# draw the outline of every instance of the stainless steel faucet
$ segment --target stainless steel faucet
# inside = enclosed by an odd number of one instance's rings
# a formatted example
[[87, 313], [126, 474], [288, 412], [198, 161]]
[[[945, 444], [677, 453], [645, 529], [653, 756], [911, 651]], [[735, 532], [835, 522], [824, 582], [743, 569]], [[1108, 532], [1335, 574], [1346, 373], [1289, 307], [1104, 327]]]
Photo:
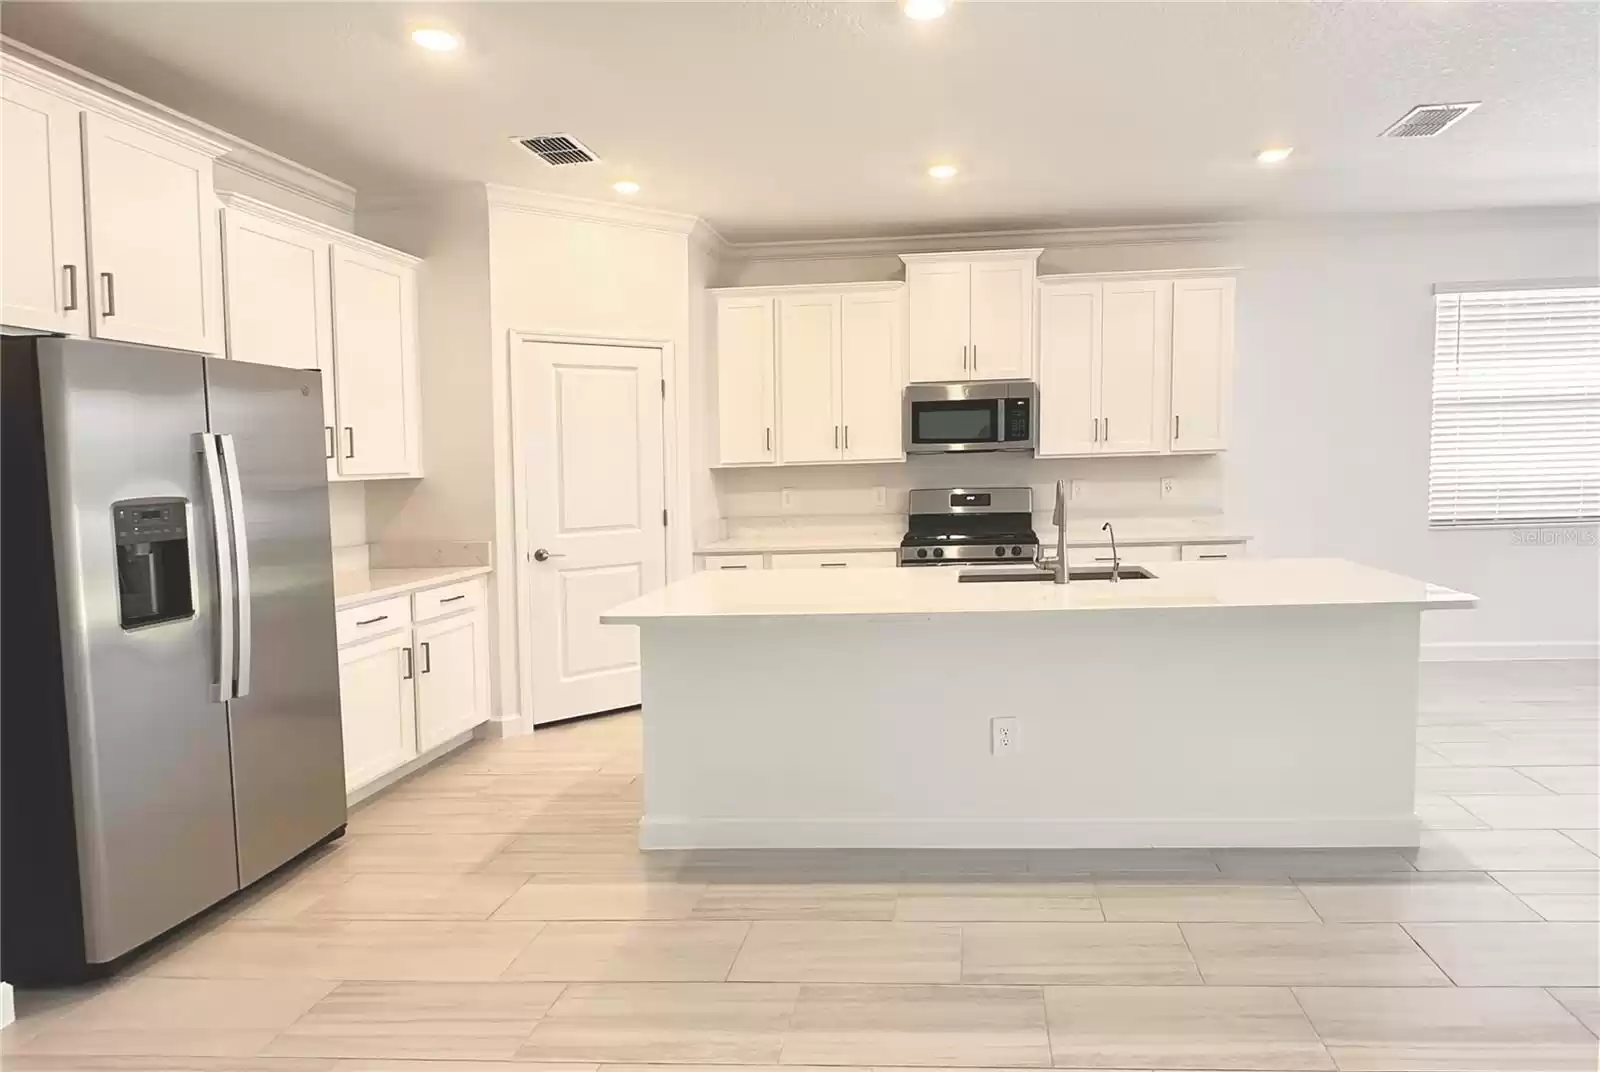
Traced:
[[1053, 560], [1041, 560], [1037, 562], [1038, 567], [1051, 573], [1052, 582], [1059, 585], [1069, 583], [1070, 577], [1065, 550], [1066, 498], [1066, 482], [1059, 479], [1056, 483], [1053, 521], [1057, 528], [1056, 554]]
[[1102, 530], [1110, 534], [1112, 554], [1112, 568], [1110, 581], [1114, 583], [1119, 580], [1120, 568], [1120, 560], [1115, 538], [1114, 529], [1112, 523], [1108, 521], [1103, 525]]

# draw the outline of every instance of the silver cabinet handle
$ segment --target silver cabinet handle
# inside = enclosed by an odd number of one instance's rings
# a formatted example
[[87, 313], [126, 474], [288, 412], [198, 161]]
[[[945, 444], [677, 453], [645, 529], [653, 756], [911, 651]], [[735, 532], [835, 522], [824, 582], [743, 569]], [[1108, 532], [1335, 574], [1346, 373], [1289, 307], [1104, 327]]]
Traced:
[[423, 665], [420, 672], [426, 674], [431, 672], [431, 651], [429, 642], [422, 642], [420, 645]]
[[325, 426], [325, 455], [326, 459], [333, 459], [336, 453], [335, 446], [335, 438], [333, 426]]
[[963, 368], [965, 371], [968, 367], [968, 360], [969, 346], [965, 344], [963, 346], [963, 355], [962, 359], [963, 363]]
[[1202, 553], [1197, 557], [1202, 560], [1219, 560], [1226, 559], [1230, 556], [1225, 553]]
[[212, 532], [218, 593], [217, 618], [217, 679], [215, 699], [221, 702], [232, 698], [235, 673], [235, 639], [234, 628], [235, 602], [233, 559], [229, 529], [224, 516], [225, 494], [216, 437], [207, 433], [195, 433], [195, 448], [203, 459]]
[[844, 428], [844, 447], [847, 451], [849, 448], [849, 429], [847, 424]]
[[840, 447], [840, 426], [836, 425], [834, 429], [834, 448], [837, 449]]
[[1109, 442], [1109, 417], [1102, 418], [1103, 424], [1103, 441]]
[[64, 283], [67, 293], [67, 298], [63, 305], [63, 311], [73, 311], [78, 309], [77, 266], [73, 264], [63, 265]]
[[220, 444], [228, 495], [235, 571], [238, 649], [234, 696], [241, 697], [249, 694], [252, 657], [252, 594], [248, 539], [237, 449], [233, 434], [221, 434], [217, 436]]
[[765, 435], [764, 448], [766, 452], [770, 453], [772, 449], [772, 431], [770, 427], [765, 429]]
[[1173, 437], [1175, 441], [1180, 437], [1181, 431], [1181, 416], [1174, 414], [1174, 433]]
[[105, 301], [102, 316], [106, 317], [115, 316], [114, 274], [110, 272], [101, 272], [101, 278], [104, 285]]
[[464, 593], [439, 600], [441, 605], [466, 599], [466, 594]]
[[355, 624], [359, 627], [374, 624], [388, 619], [389, 616], [385, 614], [371, 618], [362, 620], [357, 620]]
[[345, 455], [346, 460], [355, 458], [354, 435], [354, 429], [350, 425], [344, 428], [347, 438], [347, 451]]
[[565, 557], [564, 553], [553, 553], [544, 548], [538, 548], [533, 553], [534, 561], [543, 562], [553, 558]]
[[740, 564], [738, 565], [723, 565], [716, 567], [720, 570], [744, 570], [748, 569], [748, 564]]
[[973, 371], [976, 371], [978, 363], [978, 349], [975, 343], [973, 343], [971, 348], [972, 352], [972, 367]]
[[841, 562], [825, 562], [820, 564], [820, 568], [846, 568], [849, 563]]
[[414, 676], [414, 671], [413, 656], [411, 647], [407, 646], [401, 649], [405, 658], [405, 668], [402, 676], [402, 680], [411, 680]]
[[1092, 418], [1092, 442], [1098, 442], [1099, 437], [1098, 432], [1099, 425], [1098, 418]]

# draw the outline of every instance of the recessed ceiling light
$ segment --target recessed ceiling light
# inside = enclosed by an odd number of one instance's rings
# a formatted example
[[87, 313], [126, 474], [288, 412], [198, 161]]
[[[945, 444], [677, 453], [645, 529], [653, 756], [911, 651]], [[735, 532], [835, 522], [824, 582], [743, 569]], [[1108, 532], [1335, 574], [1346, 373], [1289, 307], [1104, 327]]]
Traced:
[[420, 28], [413, 31], [411, 36], [414, 43], [430, 51], [447, 52], [457, 49], [460, 45], [460, 38], [448, 31], [437, 28]]
[[939, 180], [947, 180], [955, 176], [958, 172], [957, 166], [950, 164], [941, 164], [932, 166], [928, 170], [928, 174], [932, 177]]
[[947, 13], [950, 8], [952, 0], [902, 0], [901, 5], [907, 17], [917, 21], [929, 21], [940, 17]]
[[1276, 147], [1262, 150], [1257, 154], [1256, 159], [1258, 163], [1270, 165], [1281, 163], [1287, 159], [1293, 152], [1293, 147]]
[[620, 194], [629, 195], [637, 194], [640, 190], [639, 183], [629, 180], [621, 180], [613, 184], [613, 189]]

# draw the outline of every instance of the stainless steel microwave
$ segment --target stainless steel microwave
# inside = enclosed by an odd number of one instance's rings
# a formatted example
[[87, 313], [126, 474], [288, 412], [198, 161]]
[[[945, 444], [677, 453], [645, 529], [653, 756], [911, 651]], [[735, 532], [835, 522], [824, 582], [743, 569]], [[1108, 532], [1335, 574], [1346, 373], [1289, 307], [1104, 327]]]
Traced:
[[907, 455], [958, 452], [1034, 451], [1037, 444], [1037, 389], [1034, 383], [1023, 379], [910, 384], [904, 391], [904, 448]]

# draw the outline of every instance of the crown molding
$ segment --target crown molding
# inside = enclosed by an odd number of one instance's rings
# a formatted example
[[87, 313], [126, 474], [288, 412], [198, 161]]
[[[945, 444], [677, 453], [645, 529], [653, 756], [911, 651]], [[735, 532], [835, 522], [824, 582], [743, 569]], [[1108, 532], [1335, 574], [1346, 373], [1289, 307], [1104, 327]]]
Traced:
[[905, 289], [907, 285], [903, 280], [830, 283], [758, 285], [707, 288], [707, 292], [714, 295], [743, 296], [780, 295], [787, 293], [838, 293], [895, 292]]
[[730, 244], [730, 257], [745, 262], [808, 259], [833, 259], [968, 252], [1031, 252], [1033, 247], [1048, 249], [1101, 247], [1105, 246], [1219, 241], [1238, 236], [1241, 226], [1236, 223], [1199, 223], [1195, 224], [952, 232], [934, 234]]
[[904, 252], [899, 254], [901, 260], [907, 264], [949, 261], [1002, 260], [1019, 259], [1025, 257], [1036, 261], [1045, 250], [1041, 247], [1036, 248], [1009, 248], [999, 249], [944, 251], [926, 253]]
[[562, 218], [691, 236], [700, 228], [715, 236], [715, 231], [696, 216], [664, 210], [624, 205], [491, 183], [485, 185], [489, 208]]
[[421, 258], [289, 211], [246, 195], [220, 191], [217, 195], [225, 210], [240, 212], [320, 236], [341, 246], [381, 258], [412, 266], [421, 263]]
[[356, 192], [353, 187], [143, 96], [8, 37], [0, 36], [0, 70], [6, 78], [26, 82], [81, 106], [217, 158], [219, 166], [347, 214], [354, 211]]

